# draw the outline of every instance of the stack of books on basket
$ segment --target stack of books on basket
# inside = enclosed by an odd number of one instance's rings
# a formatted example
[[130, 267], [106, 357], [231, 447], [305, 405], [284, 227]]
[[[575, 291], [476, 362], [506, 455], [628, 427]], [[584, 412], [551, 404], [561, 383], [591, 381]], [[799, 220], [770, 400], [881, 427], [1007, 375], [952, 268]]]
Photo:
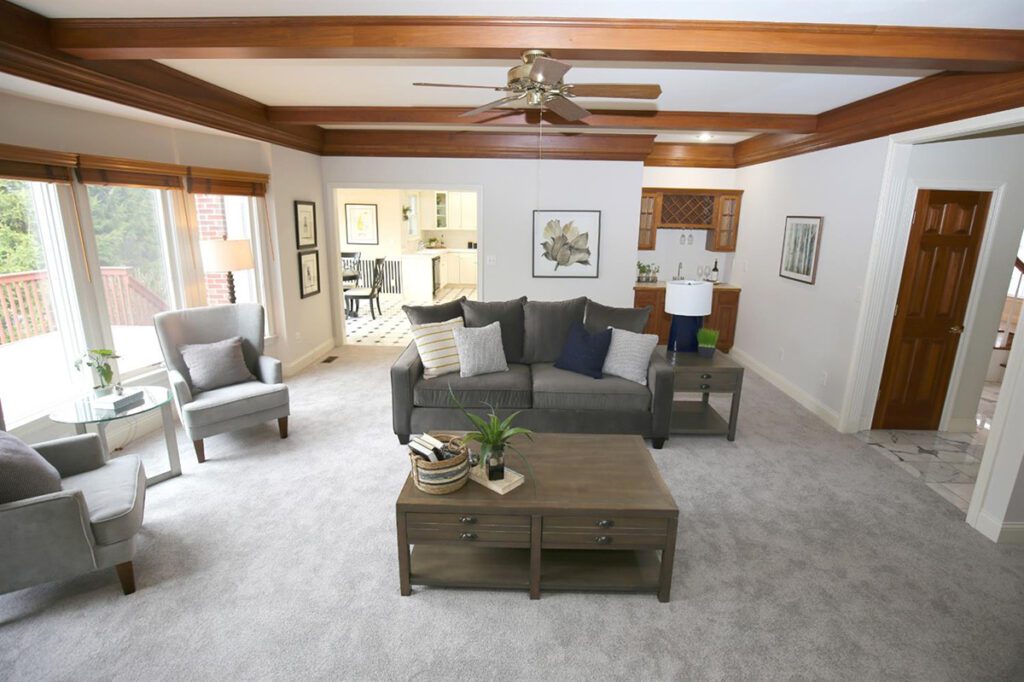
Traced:
[[417, 456], [431, 462], [439, 462], [454, 458], [461, 452], [461, 443], [456, 440], [450, 440], [445, 443], [427, 434], [413, 436], [409, 444], [410, 450]]

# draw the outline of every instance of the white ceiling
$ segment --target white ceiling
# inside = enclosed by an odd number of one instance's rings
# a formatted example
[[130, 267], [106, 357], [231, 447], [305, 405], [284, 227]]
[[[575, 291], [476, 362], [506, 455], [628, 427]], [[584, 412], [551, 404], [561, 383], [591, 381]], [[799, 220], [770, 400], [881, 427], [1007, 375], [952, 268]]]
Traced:
[[790, 22], [841, 23], [992, 28], [1024, 28], [1024, 4], [1019, 0], [985, 0], [970, 2], [962, 0], [535, 0], [345, 0], [179, 0], [171, 2], [128, 0], [14, 0], [19, 4], [48, 17], [273, 16], [304, 15], [448, 15], [653, 18]]
[[[497, 61], [472, 62], [447, 60], [430, 61], [350, 59], [306, 59], [260, 60], [161, 60], [166, 65], [271, 106], [478, 106], [499, 97], [499, 93], [484, 90], [414, 87], [416, 81], [501, 86], [506, 83], [507, 69], [515, 64]], [[580, 99], [581, 104], [594, 108], [653, 108], [671, 110], [815, 114], [908, 83], [929, 72], [866, 75], [854, 72], [800, 73], [779, 69], [757, 70], [732, 70], [710, 66], [655, 68], [616, 64], [614, 68], [583, 65], [574, 67], [564, 79], [571, 83], [659, 83], [664, 91], [655, 104], [624, 100]]]

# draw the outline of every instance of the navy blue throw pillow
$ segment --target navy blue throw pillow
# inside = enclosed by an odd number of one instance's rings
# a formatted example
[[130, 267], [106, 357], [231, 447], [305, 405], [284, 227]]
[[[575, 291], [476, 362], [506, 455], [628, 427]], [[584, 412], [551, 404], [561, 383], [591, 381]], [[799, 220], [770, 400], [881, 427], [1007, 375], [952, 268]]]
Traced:
[[578, 373], [597, 379], [601, 379], [604, 362], [610, 345], [612, 330], [608, 329], [591, 334], [586, 329], [582, 322], [574, 322], [569, 332], [560, 356], [554, 366], [561, 369]]

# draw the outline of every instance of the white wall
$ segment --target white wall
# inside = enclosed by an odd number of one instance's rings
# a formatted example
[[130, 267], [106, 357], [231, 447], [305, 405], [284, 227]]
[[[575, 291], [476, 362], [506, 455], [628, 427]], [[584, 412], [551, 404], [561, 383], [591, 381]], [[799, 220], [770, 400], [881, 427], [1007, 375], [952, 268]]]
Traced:
[[[880, 139], [742, 168], [737, 171], [738, 186], [744, 190], [737, 250], [732, 266], [731, 281], [742, 288], [734, 354], [835, 426], [843, 402], [879, 196], [888, 141]], [[778, 270], [786, 215], [824, 216], [816, 285], [810, 285], [781, 278]]]
[[[326, 157], [322, 161], [324, 183], [328, 189], [367, 186], [478, 191], [480, 215], [478, 235], [480, 247], [479, 265], [482, 275], [482, 297], [488, 300], [503, 300], [525, 295], [536, 300], [556, 300], [585, 295], [610, 305], [631, 306], [643, 166], [638, 162], [544, 160], [539, 166], [536, 160]], [[532, 277], [532, 210], [537, 209], [593, 209], [601, 211], [600, 277], [595, 279], [538, 279]]]
[[[334, 192], [335, 207], [334, 216], [340, 241], [344, 251], [359, 251], [363, 259], [385, 258], [396, 259], [406, 250], [406, 224], [402, 219], [402, 191], [395, 189], [364, 189], [339, 189]], [[353, 246], [347, 242], [345, 203], [370, 204], [377, 204], [378, 231], [379, 245], [358, 244]]]

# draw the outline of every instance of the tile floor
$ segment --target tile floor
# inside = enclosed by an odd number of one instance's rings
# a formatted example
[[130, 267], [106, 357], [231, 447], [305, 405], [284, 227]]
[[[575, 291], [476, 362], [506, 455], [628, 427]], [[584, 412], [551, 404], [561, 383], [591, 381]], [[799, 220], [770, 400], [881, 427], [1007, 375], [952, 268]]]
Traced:
[[895, 430], [875, 430], [860, 432], [857, 436], [913, 476], [920, 479], [931, 489], [965, 513], [968, 509], [994, 413], [1000, 385], [996, 383], [987, 383], [983, 391], [978, 412], [978, 430], [975, 434]]
[[464, 296], [471, 300], [476, 300], [476, 288], [471, 286], [447, 285], [439, 290], [434, 300], [416, 301], [408, 301], [400, 294], [382, 294], [380, 300], [383, 314], [379, 314], [373, 320], [365, 301], [361, 304], [359, 317], [346, 319], [346, 342], [363, 345], [405, 346], [412, 341], [408, 320], [402, 309], [402, 305], [427, 305], [446, 302]]

